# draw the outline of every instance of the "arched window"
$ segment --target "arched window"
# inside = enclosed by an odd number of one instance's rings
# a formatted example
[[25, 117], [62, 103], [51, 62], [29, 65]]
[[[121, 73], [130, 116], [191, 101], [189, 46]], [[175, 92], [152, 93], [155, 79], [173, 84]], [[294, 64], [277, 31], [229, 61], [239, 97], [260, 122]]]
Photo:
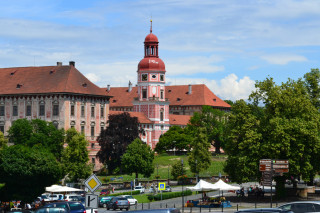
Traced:
[[160, 121], [163, 121], [164, 117], [164, 110], [162, 108], [160, 111]]

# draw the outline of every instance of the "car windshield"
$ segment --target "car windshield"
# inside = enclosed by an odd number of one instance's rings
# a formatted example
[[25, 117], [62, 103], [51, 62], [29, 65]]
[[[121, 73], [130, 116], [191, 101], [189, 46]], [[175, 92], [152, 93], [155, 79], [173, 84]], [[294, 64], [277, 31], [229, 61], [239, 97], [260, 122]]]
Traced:
[[125, 196], [126, 198], [133, 199], [133, 197], [129, 195], [130, 196]]
[[118, 198], [118, 200], [128, 200], [125, 198]]
[[141, 189], [143, 187], [139, 186], [134, 187], [137, 189]]

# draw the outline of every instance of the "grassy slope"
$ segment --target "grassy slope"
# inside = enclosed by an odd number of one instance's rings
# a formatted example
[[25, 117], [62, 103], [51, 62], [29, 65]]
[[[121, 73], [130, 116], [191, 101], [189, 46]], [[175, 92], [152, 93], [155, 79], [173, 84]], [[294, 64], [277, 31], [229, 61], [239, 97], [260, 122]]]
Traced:
[[[160, 174], [160, 179], [167, 179], [168, 177], [168, 166], [169, 168], [169, 177], [172, 178], [171, 173], [172, 166], [175, 162], [180, 161], [183, 159], [185, 167], [187, 171], [187, 176], [190, 177], [194, 177], [194, 174], [191, 173], [190, 168], [188, 164], [188, 157], [186, 156], [155, 156], [155, 158], [154, 162], [155, 168], [154, 172], [149, 179], [154, 179], [158, 172], [159, 176]], [[219, 155], [217, 156], [213, 156], [212, 159], [212, 163], [208, 170], [205, 171], [200, 173], [200, 176], [218, 176], [220, 171], [223, 176], [224, 174], [223, 169], [223, 165], [226, 159], [226, 155]], [[108, 176], [108, 178], [120, 177], [124, 177], [121, 179], [119, 179], [115, 181], [130, 181], [134, 179], [134, 174], [130, 175], [120, 175]], [[100, 180], [104, 183], [105, 183], [105, 177], [99, 176]], [[141, 175], [139, 175], [139, 178], [145, 178]], [[157, 168], [156, 164], [157, 166], [158, 164], [158, 170]]]

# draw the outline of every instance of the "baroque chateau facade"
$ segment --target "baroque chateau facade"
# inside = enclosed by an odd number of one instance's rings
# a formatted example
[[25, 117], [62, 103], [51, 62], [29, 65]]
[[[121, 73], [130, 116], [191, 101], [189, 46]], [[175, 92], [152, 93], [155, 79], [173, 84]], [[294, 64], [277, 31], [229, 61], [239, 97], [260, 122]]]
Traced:
[[165, 133], [173, 125], [186, 126], [194, 112], [200, 112], [203, 104], [226, 111], [230, 110], [230, 106], [214, 94], [204, 85], [188, 85], [166, 86], [166, 75], [165, 64], [159, 57], [159, 45], [158, 38], [153, 34], [151, 24], [150, 33], [146, 37], [144, 43], [144, 58], [138, 63], [137, 78], [137, 84], [134, 88], [130, 81], [128, 87], [114, 87], [100, 88], [91, 82], [75, 68], [75, 62], [70, 61], [68, 66], [58, 62], [56, 66], [28, 67], [0, 68], [0, 77], [2, 84], [0, 88], [0, 130], [6, 135], [13, 121], [21, 118], [34, 119], [38, 118], [53, 123], [56, 127], [65, 129], [74, 128], [85, 135], [89, 143], [88, 147], [90, 160], [95, 166], [95, 171], [101, 167], [96, 155], [100, 148], [97, 139], [102, 129], [106, 127], [109, 114], [127, 112], [132, 116], [137, 117], [141, 128], [145, 129], [145, 134], [140, 136], [142, 140], [154, 149], [161, 135]]

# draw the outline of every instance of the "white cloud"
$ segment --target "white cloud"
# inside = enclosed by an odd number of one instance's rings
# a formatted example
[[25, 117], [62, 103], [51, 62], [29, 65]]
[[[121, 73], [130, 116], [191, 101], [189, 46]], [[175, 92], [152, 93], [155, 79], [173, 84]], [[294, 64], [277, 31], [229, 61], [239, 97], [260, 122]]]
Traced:
[[309, 60], [306, 57], [297, 55], [275, 54], [271, 55], [267, 55], [261, 56], [262, 59], [267, 61], [268, 63], [273, 64], [281, 65], [285, 65], [291, 62], [305, 62]]
[[91, 82], [96, 83], [100, 80], [99, 76], [98, 76], [94, 73], [89, 73], [85, 74], [86, 78], [88, 78]]
[[241, 79], [237, 79], [239, 78], [234, 74], [230, 74], [224, 78], [219, 81], [206, 79], [181, 78], [177, 79], [167, 78], [167, 84], [171, 85], [175, 85], [198, 84], [205, 84], [210, 88], [212, 92], [222, 99], [225, 100], [233, 100], [233, 101], [241, 99], [247, 100], [252, 91], [255, 89], [255, 81], [246, 76]]

